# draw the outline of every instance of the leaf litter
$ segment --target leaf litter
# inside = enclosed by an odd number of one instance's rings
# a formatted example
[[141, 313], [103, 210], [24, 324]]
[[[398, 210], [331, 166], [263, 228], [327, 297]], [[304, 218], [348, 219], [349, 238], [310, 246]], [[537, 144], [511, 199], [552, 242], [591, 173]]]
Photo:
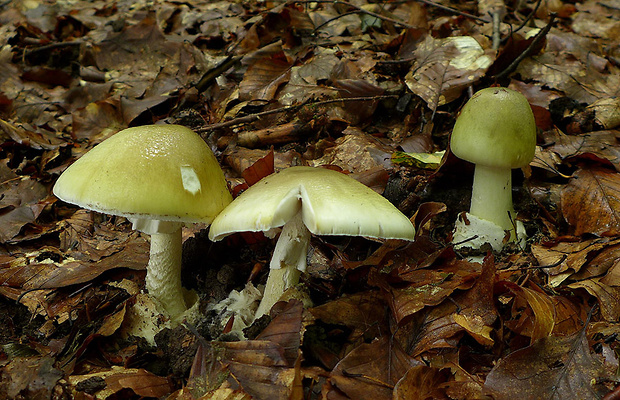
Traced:
[[[603, 398], [617, 392], [619, 293], [619, 95], [618, 8], [612, 0], [578, 2], [466, 3], [333, 1], [267, 2], [6, 2], [0, 10], [0, 258], [0, 398], [309, 399], [360, 399]], [[267, 174], [295, 165], [325, 166], [345, 172], [387, 197], [416, 223], [415, 243], [344, 238], [312, 238], [305, 295], [315, 304], [293, 300], [280, 304], [246, 331], [247, 341], [234, 341], [212, 311], [195, 323], [161, 331], [153, 345], [124, 334], [129, 310], [142, 294], [149, 238], [131, 230], [127, 220], [76, 209], [52, 197], [53, 182], [68, 165], [96, 145], [125, 127], [159, 122], [184, 124], [198, 131], [215, 151], [235, 196]], [[536, 158], [529, 168], [515, 174], [514, 204], [530, 235], [527, 245], [484, 257], [483, 263], [469, 262], [449, 246], [455, 216], [468, 208], [472, 168], [449, 153], [448, 138], [458, 112], [473, 91], [493, 85], [507, 86], [523, 93], [532, 105], [539, 130]], [[183, 285], [200, 293], [202, 309], [250, 283], [263, 283], [274, 241], [263, 236], [237, 234], [222, 243], [209, 243], [203, 226], [184, 227]]]

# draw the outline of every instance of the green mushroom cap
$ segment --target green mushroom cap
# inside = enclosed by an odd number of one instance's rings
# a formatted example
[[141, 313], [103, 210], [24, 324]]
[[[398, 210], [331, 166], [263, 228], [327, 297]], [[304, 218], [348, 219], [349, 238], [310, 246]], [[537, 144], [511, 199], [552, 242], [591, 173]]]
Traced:
[[145, 218], [169, 221], [210, 223], [221, 210], [232, 200], [224, 176], [214, 155], [202, 138], [190, 129], [179, 125], [150, 125], [129, 128], [117, 133], [95, 147], [71, 165], [58, 179], [53, 190], [54, 194], [62, 200], [94, 211], [136, 219]]
[[536, 125], [532, 110], [526, 98], [518, 92], [509, 89], [497, 87], [483, 89], [475, 93], [463, 108], [454, 126], [451, 138], [451, 150], [457, 157], [476, 164], [500, 168], [519, 168], [527, 165], [534, 157], [536, 142]]

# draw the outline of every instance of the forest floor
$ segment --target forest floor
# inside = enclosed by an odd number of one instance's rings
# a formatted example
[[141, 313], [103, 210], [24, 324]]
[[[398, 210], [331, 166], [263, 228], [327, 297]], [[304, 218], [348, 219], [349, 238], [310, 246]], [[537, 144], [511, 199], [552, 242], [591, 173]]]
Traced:
[[[0, 399], [373, 399], [619, 399], [620, 292], [620, 3], [616, 0], [560, 1], [331, 1], [59, 1], [27, 0], [0, 3]], [[68, 166], [98, 144], [126, 127], [166, 123], [186, 125], [201, 135], [215, 153], [234, 196], [261, 177], [294, 165], [325, 166], [344, 172], [386, 197], [415, 223], [415, 242], [334, 236], [313, 236], [309, 247], [307, 272], [302, 278], [302, 298], [280, 303], [245, 331], [246, 341], [230, 333], [232, 320], [210, 307], [235, 290], [265, 282], [275, 241], [260, 235], [236, 235], [215, 243], [208, 240], [208, 226], [199, 224], [183, 227], [183, 285], [199, 294], [200, 319], [159, 332], [154, 344], [126, 333], [127, 317], [143, 296], [150, 237], [134, 230], [127, 219], [93, 212], [60, 201], [51, 193], [55, 180]], [[474, 167], [449, 152], [449, 137], [460, 110], [475, 91], [492, 86], [504, 86], [522, 93], [533, 109], [538, 132], [535, 157], [527, 168], [513, 170], [514, 206], [528, 233], [527, 243], [481, 253], [484, 259], [475, 263], [450, 243], [455, 220], [468, 209]]]

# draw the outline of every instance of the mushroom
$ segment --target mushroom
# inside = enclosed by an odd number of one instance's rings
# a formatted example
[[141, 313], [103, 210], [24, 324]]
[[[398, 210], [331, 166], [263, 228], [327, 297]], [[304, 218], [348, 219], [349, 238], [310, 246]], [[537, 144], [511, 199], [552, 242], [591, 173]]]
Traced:
[[[490, 243], [495, 251], [500, 251], [503, 247], [505, 232], [510, 232], [510, 241], [520, 240], [525, 237], [524, 227], [519, 221], [515, 222], [515, 213], [512, 201], [511, 169], [527, 166], [534, 157], [536, 142], [536, 125], [531, 108], [525, 97], [518, 92], [500, 87], [493, 87], [480, 90], [466, 103], [457, 119], [452, 134], [450, 144], [451, 150], [457, 157], [475, 164], [475, 169], [470, 209], [469, 213], [457, 221], [453, 242], [460, 246], [478, 248], [485, 243]], [[467, 241], [476, 235], [477, 239]]]
[[161, 303], [172, 319], [179, 317], [187, 308], [181, 283], [182, 223], [202, 222], [208, 225], [222, 209], [232, 200], [222, 171], [213, 153], [204, 141], [191, 129], [177, 125], [152, 125], [129, 128], [119, 132], [101, 143], [80, 158], [62, 173], [52, 190], [59, 199], [87, 209], [103, 213], [127, 217], [136, 229], [151, 235], [150, 256], [147, 268], [146, 287], [150, 295]]
[[270, 271], [262, 300], [256, 313], [257, 318], [269, 311], [286, 289], [298, 283], [300, 275], [306, 268], [307, 249], [311, 233], [317, 235], [333, 235], [364, 236], [374, 238], [414, 240], [414, 228], [410, 220], [386, 199], [361, 183], [346, 175], [329, 169], [297, 166], [266, 177], [249, 188], [237, 198], [213, 221], [209, 234], [211, 240], [219, 240], [235, 232], [260, 231], [273, 235], [278, 227], [282, 227], [270, 264]]

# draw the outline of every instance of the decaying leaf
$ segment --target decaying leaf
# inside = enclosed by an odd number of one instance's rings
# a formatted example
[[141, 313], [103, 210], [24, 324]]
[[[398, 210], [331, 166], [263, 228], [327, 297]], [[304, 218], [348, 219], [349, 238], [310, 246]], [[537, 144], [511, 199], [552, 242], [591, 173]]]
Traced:
[[404, 80], [411, 91], [425, 100], [431, 110], [435, 111], [438, 106], [449, 103], [459, 97], [464, 89], [473, 84], [482, 77], [492, 62], [492, 58], [473, 37], [465, 36], [450, 37], [443, 39], [438, 39], [428, 36], [415, 52], [416, 61]]
[[593, 296], [597, 298], [601, 312], [603, 318], [608, 321], [617, 321], [620, 317], [620, 287], [609, 286], [599, 280], [601, 278], [593, 278], [569, 284], [568, 287], [576, 289], [577, 288], [582, 288], [589, 292]]
[[17, 357], [12, 360], [0, 370], [0, 393], [4, 393], [9, 398], [51, 398], [53, 389], [56, 384], [63, 374], [60, 370], [54, 367], [54, 359], [50, 356], [42, 357]]
[[372, 290], [372, 292], [365, 292], [340, 298], [309, 310], [315, 318], [320, 320], [327, 324], [344, 325], [352, 330], [348, 340], [354, 343], [365, 334], [370, 334], [373, 332], [379, 332], [383, 321], [383, 310], [385, 306], [379, 293]]
[[599, 235], [616, 235], [620, 234], [620, 195], [620, 173], [600, 168], [584, 168], [575, 172], [572, 179], [562, 192], [561, 199], [562, 215], [571, 226], [575, 235], [579, 236], [587, 233]]
[[506, 326], [521, 335], [530, 337], [532, 342], [542, 338], [548, 337], [553, 331], [556, 319], [555, 307], [550, 297], [544, 293], [538, 288], [532, 289], [505, 282], [503, 286], [514, 294], [515, 298], [512, 307], [514, 321], [506, 321]]
[[99, 386], [93, 386], [100, 389], [92, 392], [99, 398], [105, 399], [115, 394], [129, 390], [139, 396], [144, 397], [159, 397], [164, 396], [170, 393], [172, 389], [171, 383], [167, 378], [157, 376], [143, 369], [136, 369], [113, 366], [108, 370], [85, 375], [74, 375], [69, 378], [69, 383], [75, 387], [87, 387], [87, 382], [99, 382]]
[[397, 322], [401, 321], [428, 306], [434, 306], [441, 303], [457, 289], [465, 290], [471, 288], [480, 274], [480, 270], [476, 264], [455, 260], [452, 262], [439, 268], [431, 269], [418, 269], [401, 275], [402, 280], [410, 282], [406, 287], [391, 290], [391, 306]]
[[395, 385], [393, 399], [398, 400], [425, 399], [437, 399], [446, 398], [445, 388], [441, 385], [448, 380], [451, 374], [449, 370], [442, 370], [435, 368], [424, 366], [414, 366], [406, 372], [399, 382]]
[[485, 384], [486, 391], [498, 400], [510, 400], [514, 399], [531, 400], [542, 398], [576, 400], [595, 398], [601, 398], [608, 390], [600, 383], [606, 381], [609, 377], [609, 373], [604, 369], [600, 358], [591, 354], [586, 335], [583, 330], [568, 336], [543, 338], [525, 348], [515, 351], [499, 361], [487, 377]]
[[363, 344], [352, 351], [338, 363], [330, 376], [332, 382], [351, 399], [368, 400], [375, 400], [392, 399], [392, 392], [394, 387], [405, 373], [412, 367], [422, 363], [413, 359], [404, 352], [396, 342], [386, 337], [382, 337], [369, 344]]
[[545, 151], [557, 153], [562, 159], [584, 156], [594, 157], [606, 160], [620, 172], [620, 151], [618, 146], [620, 134], [618, 131], [600, 131], [579, 135], [566, 135], [556, 129], [548, 131], [544, 133], [545, 141], [551, 144]]

